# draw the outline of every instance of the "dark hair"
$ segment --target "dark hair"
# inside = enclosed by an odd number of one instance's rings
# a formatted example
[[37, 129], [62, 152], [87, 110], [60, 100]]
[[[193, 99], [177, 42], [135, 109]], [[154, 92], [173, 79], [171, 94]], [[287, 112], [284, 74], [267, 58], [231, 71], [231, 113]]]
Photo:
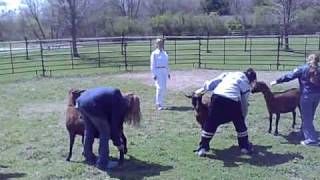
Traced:
[[248, 68], [244, 73], [248, 79], [250, 83], [257, 79], [256, 73], [252, 68]]

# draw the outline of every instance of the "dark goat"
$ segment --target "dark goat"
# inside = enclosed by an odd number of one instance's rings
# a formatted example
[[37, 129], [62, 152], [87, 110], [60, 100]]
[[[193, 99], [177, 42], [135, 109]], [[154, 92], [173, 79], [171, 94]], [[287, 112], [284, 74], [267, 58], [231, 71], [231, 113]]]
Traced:
[[[68, 105], [66, 115], [66, 127], [68, 131], [70, 140], [68, 157], [65, 159], [69, 162], [72, 155], [72, 151], [76, 135], [78, 135], [82, 136], [82, 145], [84, 141], [84, 130], [85, 128], [84, 121], [82, 120], [80, 112], [75, 108], [75, 102], [76, 100], [81, 94], [85, 90], [81, 90], [71, 89], [69, 92], [68, 99]], [[121, 141], [122, 139], [125, 149], [124, 147], [124, 152], [119, 152], [120, 154], [120, 163], [123, 163], [124, 158], [124, 154], [128, 153], [127, 152], [127, 140], [123, 132], [122, 131], [121, 137]], [[99, 133], [95, 134], [95, 138], [99, 138]]]
[[204, 102], [203, 101], [203, 95], [197, 95], [194, 93], [191, 95], [184, 95], [187, 97], [191, 99], [193, 108], [194, 110], [197, 122], [199, 123], [201, 127], [203, 127], [204, 123], [208, 118], [208, 109], [210, 102], [206, 98]]
[[272, 92], [266, 84], [267, 83], [261, 82], [256, 82], [252, 90], [252, 93], [262, 92], [264, 96], [269, 114], [269, 128], [268, 132], [271, 133], [272, 127], [272, 115], [276, 113], [276, 124], [275, 135], [278, 135], [278, 125], [281, 113], [285, 113], [292, 112], [293, 118], [292, 128], [295, 128], [294, 127], [296, 123], [296, 114], [295, 110], [297, 106], [300, 110], [299, 100], [300, 102], [300, 94], [299, 89], [295, 88], [290, 89], [283, 92]]

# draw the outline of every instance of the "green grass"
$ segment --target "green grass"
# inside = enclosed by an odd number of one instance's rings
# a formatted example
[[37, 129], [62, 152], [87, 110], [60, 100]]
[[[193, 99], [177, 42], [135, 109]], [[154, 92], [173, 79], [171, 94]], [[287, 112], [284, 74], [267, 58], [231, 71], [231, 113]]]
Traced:
[[[198, 145], [200, 134], [200, 129], [195, 120], [193, 112], [190, 108], [191, 102], [180, 92], [170, 89], [167, 96], [166, 103], [175, 107], [171, 110], [167, 110], [159, 112], [155, 111], [153, 103], [154, 87], [145, 85], [139, 80], [127, 80], [113, 76], [108, 73], [74, 75], [68, 75], [50, 78], [28, 78], [17, 81], [4, 80], [0, 87], [0, 96], [1, 100], [0, 109], [0, 179], [12, 178], [29, 179], [108, 179], [109, 177], [119, 179], [257, 179], [317, 179], [320, 168], [319, 147], [303, 147], [298, 145], [300, 120], [295, 130], [290, 128], [292, 120], [290, 114], [282, 115], [279, 126], [280, 136], [276, 137], [267, 133], [268, 125], [267, 112], [262, 94], [251, 95], [248, 122], [250, 139], [253, 143], [256, 152], [252, 157], [239, 154], [235, 132], [232, 124], [227, 124], [220, 127], [211, 144], [212, 150], [207, 158], [196, 157], [193, 151]], [[125, 125], [129, 151], [123, 168], [111, 171], [107, 174], [83, 163], [82, 148], [79, 137], [76, 141], [73, 153], [72, 162], [66, 162], [65, 159], [68, 152], [68, 137], [64, 124], [64, 117], [67, 106], [66, 102], [68, 90], [72, 87], [87, 88], [97, 86], [110, 86], [119, 87], [123, 92], [132, 91], [141, 97], [143, 118], [141, 128], [136, 129]], [[117, 152], [115, 147], [111, 146], [111, 156], [117, 159]], [[319, 128], [319, 121], [315, 119], [315, 124]], [[95, 152], [97, 149], [97, 143], [95, 143]], [[185, 89], [186, 93], [192, 89]], [[279, 90], [284, 88], [278, 86]]]

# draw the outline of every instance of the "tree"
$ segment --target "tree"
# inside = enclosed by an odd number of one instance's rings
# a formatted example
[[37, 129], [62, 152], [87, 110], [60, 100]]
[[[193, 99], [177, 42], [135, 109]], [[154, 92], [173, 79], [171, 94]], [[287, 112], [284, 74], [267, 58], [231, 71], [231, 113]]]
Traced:
[[73, 56], [76, 57], [80, 57], [77, 47], [77, 41], [76, 43], [79, 22], [81, 19], [80, 12], [87, 8], [88, 0], [58, 0], [59, 5], [63, 11], [64, 11], [66, 16], [69, 21], [71, 27], [70, 28], [70, 32], [72, 39], [72, 44]]
[[225, 15], [229, 14], [229, 2], [225, 0], [201, 0], [200, 3], [201, 6], [204, 12], [208, 15], [212, 12], [216, 12], [219, 15]]
[[251, 23], [252, 14], [253, 10], [254, 2], [253, 0], [234, 0], [229, 2], [230, 10], [230, 12], [236, 16], [237, 20], [241, 23], [244, 28], [244, 30], [247, 30], [249, 27]]
[[26, 6], [27, 4], [27, 10], [25, 14], [28, 16], [30, 16], [35, 22], [35, 23], [39, 30], [41, 35], [41, 37], [40, 37], [35, 29], [34, 27], [34, 32], [37, 38], [42, 39], [46, 39], [46, 37], [44, 29], [41, 22], [40, 21], [40, 15], [41, 17], [40, 10], [41, 3], [37, 0], [24, 0], [23, 2]]
[[109, 0], [110, 5], [115, 8], [120, 16], [126, 16], [130, 18], [137, 18], [139, 13], [142, 2], [142, 0]]

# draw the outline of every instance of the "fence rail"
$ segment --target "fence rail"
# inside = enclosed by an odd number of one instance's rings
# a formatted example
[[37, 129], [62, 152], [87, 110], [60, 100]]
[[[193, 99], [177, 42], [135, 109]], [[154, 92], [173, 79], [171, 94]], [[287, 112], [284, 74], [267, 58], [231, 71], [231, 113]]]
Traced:
[[[134, 37], [123, 37], [99, 38], [81, 38], [77, 40], [77, 45], [80, 57], [73, 57], [72, 43], [70, 39], [38, 40], [28, 41], [0, 42], [0, 75], [4, 75], [20, 73], [35, 73], [45, 76], [48, 72], [64, 70], [96, 68], [113, 67], [127, 70], [139, 66], [149, 66], [149, 58], [154, 46], [153, 40], [157, 37], [153, 36]], [[170, 64], [188, 64], [200, 68], [217, 68], [241, 66], [246, 66], [259, 67], [265, 69], [282, 69], [303, 64], [308, 53], [314, 51], [320, 51], [320, 35], [309, 35], [307, 36], [289, 36], [289, 49], [285, 48], [284, 37], [280, 36], [174, 36], [165, 36], [165, 48], [169, 55], [170, 59]]]

